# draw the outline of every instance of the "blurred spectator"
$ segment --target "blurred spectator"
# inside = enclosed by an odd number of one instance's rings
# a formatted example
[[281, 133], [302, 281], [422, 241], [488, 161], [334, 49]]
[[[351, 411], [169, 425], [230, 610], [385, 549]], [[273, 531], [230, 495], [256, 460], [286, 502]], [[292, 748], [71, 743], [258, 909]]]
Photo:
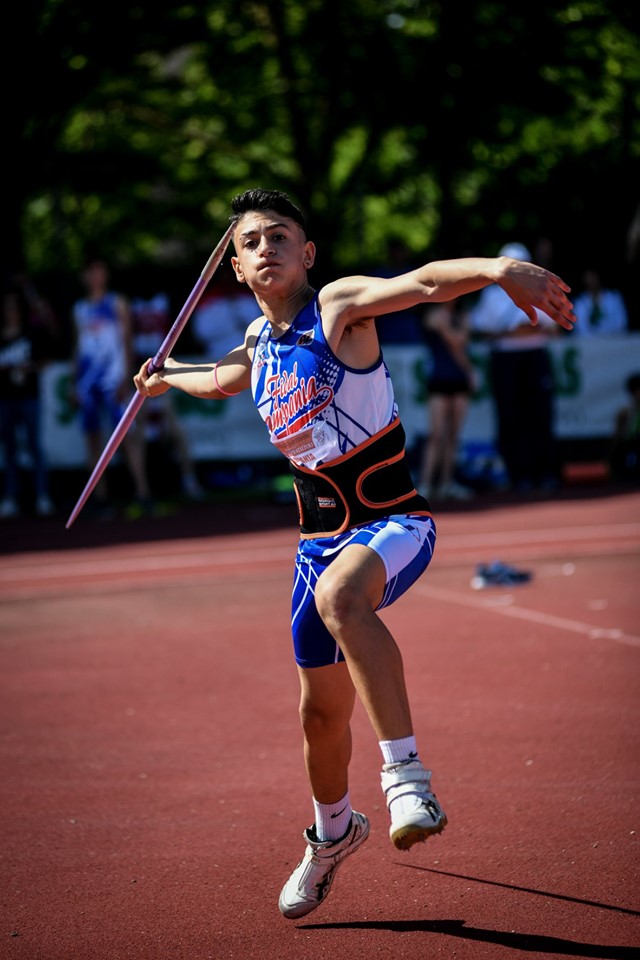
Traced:
[[62, 340], [62, 333], [58, 316], [48, 299], [42, 295], [35, 283], [25, 271], [14, 274], [14, 281], [23, 294], [28, 310], [28, 319], [30, 327], [41, 335], [43, 340], [47, 345], [47, 352], [49, 360], [54, 356], [58, 356]]
[[[161, 441], [167, 445], [170, 457], [178, 463], [183, 494], [190, 499], [199, 500], [205, 496], [199, 483], [184, 432], [174, 408], [174, 392], [170, 391], [157, 397], [147, 399], [137, 414], [143, 443]], [[173, 323], [169, 298], [165, 292], [156, 292], [147, 297], [137, 296], [131, 299], [132, 338], [135, 370], [139, 368], [144, 361], [155, 356], [163, 342]]]
[[[412, 308], [377, 317], [375, 322], [379, 340], [381, 344], [418, 344], [422, 342], [422, 318], [418, 307]], [[410, 251], [402, 239], [391, 239], [387, 245], [386, 260], [384, 264], [372, 270], [372, 275], [388, 278], [411, 271], [415, 266]]]
[[625, 386], [629, 397], [629, 403], [618, 411], [616, 416], [614, 433], [610, 454], [610, 464], [611, 474], [613, 479], [640, 482], [640, 371], [628, 376]]
[[[550, 338], [557, 335], [560, 329], [549, 316], [538, 310], [538, 325], [532, 326], [526, 314], [518, 308], [498, 284], [493, 284], [483, 289], [470, 313], [471, 332], [487, 339], [490, 344], [489, 371], [494, 407], [497, 449], [505, 465], [510, 485], [515, 491], [526, 491], [536, 487], [551, 489], [559, 484], [560, 468], [554, 422], [554, 388], [552, 364], [548, 346]], [[499, 255], [530, 262], [532, 254], [521, 243], [508, 243], [499, 251]]]
[[583, 272], [583, 288], [574, 301], [574, 310], [577, 320], [573, 332], [578, 336], [596, 336], [625, 333], [628, 328], [628, 313], [622, 293], [618, 290], [603, 287], [600, 271], [590, 267]]
[[[72, 314], [75, 337], [73, 356], [73, 372], [75, 388], [75, 401], [80, 411], [81, 425], [86, 438], [91, 470], [97, 464], [108, 438], [103, 431], [104, 426], [114, 429], [120, 421], [125, 409], [125, 400], [131, 397], [131, 373], [133, 365], [130, 310], [128, 301], [123, 295], [109, 290], [110, 274], [108, 265], [102, 258], [91, 258], [86, 264], [81, 276], [86, 295], [73, 303]], [[139, 427], [135, 422], [127, 433], [121, 446], [133, 480], [137, 508], [143, 512], [150, 511], [151, 499], [145, 466]], [[93, 494], [102, 514], [105, 510], [107, 497], [106, 478], [103, 474]]]
[[469, 331], [468, 314], [461, 306], [461, 300], [435, 304], [426, 310], [423, 321], [424, 335], [428, 350], [427, 382], [428, 436], [423, 452], [418, 489], [428, 499], [437, 497], [468, 500], [473, 491], [456, 481], [455, 475], [460, 435], [473, 389], [474, 373], [468, 354]]
[[54, 506], [49, 495], [48, 473], [41, 441], [41, 411], [40, 380], [41, 368], [50, 357], [51, 344], [45, 328], [32, 325], [30, 321], [30, 309], [21, 277], [3, 283], [0, 323], [0, 439], [4, 455], [4, 495], [0, 503], [0, 517], [7, 518], [20, 515], [23, 500], [20, 484], [19, 442], [21, 433], [31, 462], [35, 499], [35, 511], [38, 516], [48, 516], [54, 513]]
[[220, 266], [204, 296], [194, 310], [191, 320], [191, 332], [202, 352], [208, 359], [218, 360], [243, 342], [248, 325], [262, 314], [254, 296], [245, 284], [239, 283], [229, 260], [224, 260]]
[[555, 272], [554, 261], [554, 247], [553, 242], [548, 236], [541, 236], [535, 241], [533, 252], [533, 262], [551, 271]]

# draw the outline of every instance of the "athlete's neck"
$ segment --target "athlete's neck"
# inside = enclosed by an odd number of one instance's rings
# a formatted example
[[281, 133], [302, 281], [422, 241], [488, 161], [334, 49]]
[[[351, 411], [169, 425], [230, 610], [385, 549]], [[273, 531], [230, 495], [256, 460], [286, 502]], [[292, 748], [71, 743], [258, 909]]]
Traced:
[[287, 331], [302, 308], [308, 304], [315, 294], [315, 290], [310, 285], [306, 283], [289, 296], [281, 300], [273, 301], [266, 301], [260, 297], [256, 297], [266, 319], [270, 323], [274, 336], [281, 336]]

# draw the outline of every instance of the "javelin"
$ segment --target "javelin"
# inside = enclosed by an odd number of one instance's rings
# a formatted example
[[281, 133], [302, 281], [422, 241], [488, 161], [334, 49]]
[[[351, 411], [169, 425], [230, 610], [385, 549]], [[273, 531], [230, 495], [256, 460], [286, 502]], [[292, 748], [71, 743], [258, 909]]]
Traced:
[[[165, 362], [208, 283], [219, 266], [231, 239], [236, 223], [231, 223], [213, 251], [193, 289], [155, 356], [149, 363], [147, 369], [149, 374], [161, 369]], [[144, 396], [136, 391], [109, 440], [94, 469], [66, 524], [66, 529], [70, 528], [97, 484], [128, 430], [144, 400]]]

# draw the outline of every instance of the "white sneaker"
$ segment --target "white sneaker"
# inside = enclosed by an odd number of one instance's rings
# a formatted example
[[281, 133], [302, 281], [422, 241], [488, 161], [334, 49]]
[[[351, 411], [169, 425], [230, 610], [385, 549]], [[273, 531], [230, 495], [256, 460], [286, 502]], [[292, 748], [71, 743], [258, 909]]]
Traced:
[[369, 821], [363, 814], [353, 811], [350, 827], [344, 837], [336, 841], [316, 841], [315, 836], [315, 826], [308, 828], [302, 833], [307, 845], [304, 856], [282, 889], [279, 900], [279, 908], [284, 917], [292, 919], [306, 915], [318, 907], [329, 894], [336, 871], [344, 859], [356, 851], [369, 835]]
[[19, 516], [20, 510], [18, 503], [11, 497], [5, 497], [0, 503], [0, 518], [10, 518]]
[[383, 765], [381, 780], [391, 818], [390, 837], [397, 849], [407, 850], [416, 843], [424, 841], [432, 835], [440, 833], [447, 824], [447, 818], [431, 789], [430, 779], [431, 771], [425, 769], [420, 760], [412, 760], [401, 763]]

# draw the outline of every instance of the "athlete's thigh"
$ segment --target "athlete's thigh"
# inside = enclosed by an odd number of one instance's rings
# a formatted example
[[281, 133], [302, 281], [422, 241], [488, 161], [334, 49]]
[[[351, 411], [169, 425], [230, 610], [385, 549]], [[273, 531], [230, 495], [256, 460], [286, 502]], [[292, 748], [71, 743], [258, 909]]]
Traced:
[[[296, 560], [292, 599], [292, 631], [295, 659], [299, 668], [315, 669], [344, 661], [342, 651], [319, 613], [316, 596], [318, 590], [332, 592], [336, 597], [339, 593], [348, 601], [349, 596], [359, 597], [359, 592], [371, 598], [368, 603], [374, 609], [383, 597], [385, 584], [385, 568], [379, 557], [364, 545], [347, 546], [341, 542], [342, 538], [331, 538], [322, 543], [301, 543]], [[325, 586], [319, 586], [323, 580]]]
[[384, 567], [384, 588], [382, 597], [376, 605], [376, 609], [388, 606], [401, 596], [424, 572], [432, 559], [435, 546], [436, 532], [433, 517], [421, 515], [398, 515], [374, 523], [360, 530], [354, 542], [364, 544], [380, 558]]
[[384, 594], [386, 579], [386, 566], [381, 556], [364, 543], [353, 542], [345, 547], [321, 575], [316, 590], [316, 602], [328, 593], [337, 601], [345, 602], [351, 606], [364, 602], [372, 609], [376, 609], [382, 600]]
[[[301, 542], [297, 553], [292, 598], [292, 630], [295, 658], [299, 667], [312, 668], [339, 662], [344, 659], [342, 652], [321, 618], [316, 605], [315, 595], [319, 579], [335, 567], [332, 576], [347, 577], [347, 587], [357, 586], [359, 576], [366, 581], [370, 605], [377, 609], [387, 606], [397, 599], [422, 575], [433, 555], [436, 533], [433, 519], [428, 516], [400, 515], [352, 529], [342, 536]], [[340, 586], [340, 579], [332, 581]], [[357, 545], [359, 550], [350, 550]]]
[[295, 659], [299, 668], [318, 668], [337, 663], [344, 659], [341, 650], [320, 617], [315, 602], [315, 592], [318, 580], [333, 558], [320, 552], [316, 554], [305, 552], [303, 543], [296, 556], [291, 609], [291, 625]]

